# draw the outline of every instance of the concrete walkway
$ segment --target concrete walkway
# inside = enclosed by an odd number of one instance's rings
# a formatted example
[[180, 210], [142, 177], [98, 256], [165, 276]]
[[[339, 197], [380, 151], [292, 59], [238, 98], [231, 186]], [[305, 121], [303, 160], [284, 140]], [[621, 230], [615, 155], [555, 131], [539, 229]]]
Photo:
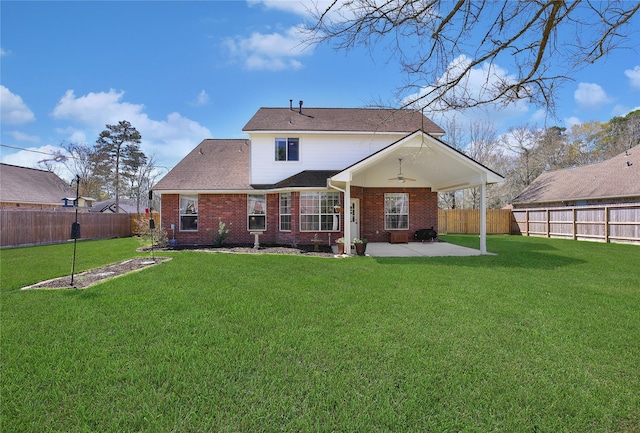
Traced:
[[385, 242], [369, 242], [366, 248], [366, 255], [374, 257], [429, 257], [452, 256], [477, 256], [482, 255], [480, 251], [475, 249], [460, 246], [444, 242], [410, 242], [406, 244], [393, 244]]

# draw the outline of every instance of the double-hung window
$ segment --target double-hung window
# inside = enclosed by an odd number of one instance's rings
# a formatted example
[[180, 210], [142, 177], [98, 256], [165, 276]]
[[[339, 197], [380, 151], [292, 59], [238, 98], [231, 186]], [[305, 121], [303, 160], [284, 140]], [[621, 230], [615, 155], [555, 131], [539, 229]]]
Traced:
[[275, 138], [275, 161], [299, 161], [299, 138]]
[[280, 231], [291, 231], [291, 193], [280, 193], [279, 199], [280, 203]]
[[384, 204], [385, 230], [404, 230], [408, 229], [409, 203], [409, 198], [407, 193], [388, 193], [384, 195]]
[[340, 193], [336, 192], [302, 192], [300, 195], [300, 231], [340, 231], [340, 214], [337, 210], [340, 205]]
[[250, 194], [248, 197], [248, 230], [253, 231], [262, 231], [266, 230], [266, 195], [262, 194]]
[[180, 217], [180, 231], [197, 231], [198, 227], [198, 195], [180, 195], [180, 207], [179, 211]]

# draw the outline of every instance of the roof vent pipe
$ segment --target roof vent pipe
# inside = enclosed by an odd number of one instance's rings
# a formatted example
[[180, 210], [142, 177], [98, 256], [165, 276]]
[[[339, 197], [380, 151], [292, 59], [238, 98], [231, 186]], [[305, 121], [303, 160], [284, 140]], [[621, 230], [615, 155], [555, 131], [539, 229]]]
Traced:
[[290, 110], [293, 110], [292, 104], [293, 100], [291, 98], [290, 100]]
[[301, 99], [299, 102], [299, 113], [302, 114], [302, 108], [303, 102]]

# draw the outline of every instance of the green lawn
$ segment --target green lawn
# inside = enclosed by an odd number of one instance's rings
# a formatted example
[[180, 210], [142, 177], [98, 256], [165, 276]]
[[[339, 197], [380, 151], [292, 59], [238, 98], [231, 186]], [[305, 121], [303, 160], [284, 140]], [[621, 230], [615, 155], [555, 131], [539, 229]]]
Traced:
[[[446, 258], [371, 258], [331, 259], [308, 257], [212, 254], [191, 252], [168, 253], [174, 260], [83, 290], [19, 291], [23, 285], [70, 273], [72, 245], [1, 250], [1, 432], [270, 432], [274, 431], [329, 432], [640, 432], [640, 247], [521, 237], [498, 236], [488, 238], [488, 249], [498, 256]], [[134, 238], [78, 243], [78, 271], [136, 256]], [[449, 242], [478, 247], [478, 236], [445, 236]]]

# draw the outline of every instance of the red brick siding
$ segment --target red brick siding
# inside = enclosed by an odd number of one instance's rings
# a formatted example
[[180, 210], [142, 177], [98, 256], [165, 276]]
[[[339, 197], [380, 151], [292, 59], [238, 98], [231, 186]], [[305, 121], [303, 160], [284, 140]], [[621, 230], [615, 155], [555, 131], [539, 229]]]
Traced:
[[[179, 227], [179, 194], [162, 194], [162, 226], [171, 238], [172, 233], [170, 229], [171, 224], [175, 224], [175, 237], [180, 245], [205, 245], [212, 244], [212, 235], [217, 234], [219, 217], [226, 223], [230, 231], [227, 242], [231, 244], [253, 244], [254, 240], [247, 227], [247, 194], [200, 194], [198, 201], [198, 232], [180, 232]], [[371, 188], [353, 187], [351, 191], [352, 197], [361, 199], [361, 236], [373, 242], [389, 241], [389, 235], [384, 229], [384, 194], [390, 192], [409, 192], [409, 239], [417, 229], [433, 227], [437, 230], [438, 218], [437, 193], [431, 192], [430, 188]], [[309, 245], [316, 232], [299, 232], [299, 192], [291, 192], [291, 232], [281, 232], [279, 225], [279, 193], [267, 194], [267, 228], [260, 237], [261, 244]], [[317, 232], [318, 237], [329, 242], [329, 232]], [[330, 232], [332, 242], [343, 234], [339, 232]], [[344, 217], [348, 212], [348, 207], [341, 215], [340, 228], [344, 228]]]
[[361, 236], [372, 242], [389, 242], [389, 235], [384, 226], [384, 193], [409, 193], [409, 239], [413, 241], [413, 234], [416, 230], [433, 227], [438, 231], [438, 206], [437, 193], [432, 192], [430, 188], [365, 188], [361, 192], [352, 190], [354, 197], [361, 199]]

